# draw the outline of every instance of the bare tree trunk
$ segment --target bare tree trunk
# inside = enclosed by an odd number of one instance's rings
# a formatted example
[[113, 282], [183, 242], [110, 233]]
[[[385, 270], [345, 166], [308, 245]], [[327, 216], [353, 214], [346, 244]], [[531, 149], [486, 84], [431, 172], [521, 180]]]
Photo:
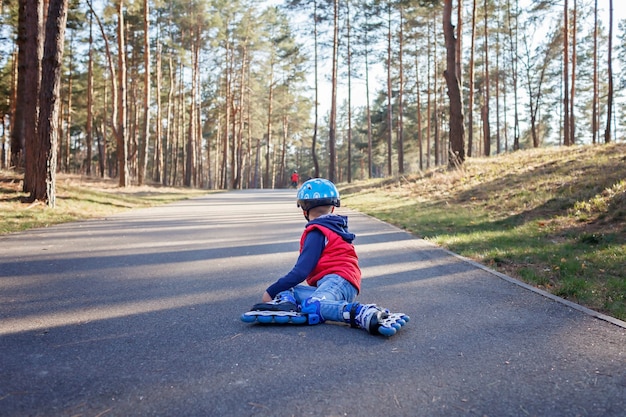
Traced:
[[608, 74], [608, 82], [607, 113], [607, 121], [604, 135], [605, 143], [610, 143], [612, 140], [611, 124], [613, 112], [613, 98], [614, 93], [613, 80], [612, 57], [613, 19], [613, 0], [610, 0], [609, 13], [609, 28], [608, 51], [608, 66], [607, 70]]
[[446, 68], [444, 75], [447, 83], [449, 102], [449, 136], [451, 152], [450, 164], [456, 166], [463, 163], [465, 159], [464, 145], [465, 141], [464, 127], [463, 123], [464, 119], [461, 91], [459, 79], [457, 78], [456, 51], [457, 41], [454, 34], [454, 27], [451, 22], [452, 4], [452, 0], [445, 0], [443, 14], [443, 26], [446, 48]]
[[387, 34], [387, 113], [387, 130], [388, 128], [387, 137], [387, 170], [388, 176], [393, 176], [392, 157], [392, 138], [393, 128], [392, 105], [392, 96], [391, 73], [391, 1], [389, 0], [387, 2], [388, 21]]
[[237, 150], [235, 163], [236, 167], [233, 183], [233, 189], [241, 189], [243, 185], [243, 145], [243, 134], [245, 126], [244, 108], [246, 95], [245, 96], [246, 86], [246, 75], [248, 50], [247, 49], [246, 42], [244, 42], [243, 51], [243, 55], [241, 61], [240, 81], [239, 84], [240, 88], [239, 95], [239, 116], [237, 126], [237, 139], [236, 146]]
[[187, 132], [186, 149], [185, 172], [183, 185], [187, 187], [195, 185], [194, 181], [196, 168], [196, 146], [195, 136], [196, 130], [195, 126], [196, 122], [197, 99], [197, 75], [199, 71], [199, 31], [192, 35], [192, 82], [190, 94], [189, 113], [189, 123]]
[[599, 120], [598, 117], [598, 0], [595, 0], [594, 7], [594, 32], [593, 39], [594, 37], [593, 58], [593, 88], [592, 111], [592, 143], [594, 144], [598, 143]]
[[[108, 166], [107, 137], [107, 133], [106, 124], [108, 120], [108, 103], [107, 84], [105, 81], [103, 88], [103, 117], [100, 123], [101, 132], [98, 132], [96, 124], [96, 134], [98, 142], [99, 161], [100, 177], [103, 178], [107, 172]], [[93, 10], [92, 13], [93, 16]]]
[[403, 58], [403, 12], [402, 5], [399, 5], [400, 9], [399, 57], [398, 61], [399, 69], [399, 82], [398, 105], [398, 170], [399, 174], [404, 174], [404, 148], [403, 125], [403, 105], [404, 83]]
[[128, 143], [126, 131], [127, 104], [126, 93], [126, 85], [127, 79], [125, 49], [125, 26], [123, 8], [123, 0], [119, 0], [117, 9], [118, 23], [118, 62], [117, 101], [116, 105], [117, 109], [117, 129], [116, 134], [119, 183], [119, 187], [128, 187], [130, 184], [130, 178], [127, 159], [128, 153]]
[[488, 1], [485, 0], [484, 5], [484, 84], [484, 100], [482, 112], [483, 126], [484, 156], [490, 156], [491, 152], [490, 121], [489, 113], [490, 101], [490, 79], [488, 37]]
[[[87, 0], [87, 4], [93, 16], [95, 17], [99, 27], [105, 44], [105, 48], [108, 66], [111, 79], [112, 110], [111, 119], [111, 125], [117, 144], [124, 142], [123, 149], [126, 149], [126, 140], [124, 131], [120, 132], [120, 127], [117, 125], [118, 121], [118, 83], [118, 79], [113, 61], [108, 38], [105, 31], [102, 23], [99, 17], [94, 10], [91, 1]], [[127, 172], [127, 166], [124, 156], [123, 165], [118, 165], [118, 171], [123, 172]], [[104, 149], [106, 153], [106, 129], [103, 127]], [[120, 186], [126, 186], [126, 178], [124, 178], [124, 185], [121, 184], [122, 179], [120, 174]], [[121, 0], [120, 1], [120, 11], [121, 9]], [[119, 160], [119, 151], [118, 153], [118, 162]], [[118, 32], [120, 30], [118, 26]]]
[[519, 139], [520, 135], [519, 130], [518, 97], [518, 53], [517, 40], [518, 32], [517, 30], [518, 14], [517, 0], [516, 0], [515, 21], [515, 36], [513, 36], [512, 29], [513, 26], [511, 16], [511, 9], [510, 0], [507, 0], [507, 4], [509, 25], [509, 37], [511, 44], [511, 49], [513, 57], [512, 62], [513, 91], [514, 97], [514, 137], [513, 150], [519, 150]]
[[[184, 86], [183, 77], [185, 72], [183, 62], [178, 62], [178, 79], [176, 83], [176, 91], [174, 115], [174, 124], [172, 150], [171, 149], [172, 157], [172, 175], [170, 183], [175, 186], [179, 184], [179, 174], [180, 166], [183, 164], [185, 156], [184, 136]], [[182, 168], [184, 173], [184, 165]], [[181, 157], [183, 158], [181, 162]]]
[[[27, 85], [25, 81], [26, 71], [28, 67], [26, 61], [29, 57], [33, 57], [35, 54], [28, 54], [28, 21], [32, 20], [29, 6], [34, 1], [24, 0], [19, 0], [18, 8], [17, 46], [18, 50], [16, 62], [17, 72], [16, 70], [17, 78], [15, 85], [15, 106], [12, 115], [12, 123], [10, 149], [11, 154], [10, 159], [10, 165], [14, 167], [24, 167], [25, 149], [25, 145], [24, 130], [25, 126], [24, 117]], [[25, 178], [24, 186], [24, 191], [28, 191]], [[33, 3], [36, 5], [41, 3], [37, 1]]]
[[331, 77], [332, 88], [331, 97], [331, 105], [329, 125], [329, 162], [328, 179], [334, 183], [336, 180], [336, 132], [337, 124], [336, 120], [337, 116], [337, 84], [338, 52], [339, 22], [339, 0], [334, 0], [333, 3], [334, 10], [333, 15], [333, 23], [334, 27], [333, 42], [332, 70]]
[[570, 119], [569, 96], [570, 93], [569, 88], [569, 19], [568, 0], [564, 0], [564, 16], [563, 39], [563, 79], [564, 83], [563, 94], [563, 100], [564, 118], [563, 123], [564, 129], [563, 136], [563, 144], [567, 147], [570, 143], [570, 126], [571, 128]]
[[[247, 143], [246, 158], [248, 162], [248, 166], [246, 180], [246, 188], [256, 188], [257, 186], [253, 181], [252, 163], [253, 159], [252, 150], [253, 148], [252, 125], [253, 124], [249, 122], [252, 120], [251, 95], [250, 88], [244, 89], [245, 95], [246, 104], [247, 134]], [[247, 65], [247, 82], [249, 85], [251, 78], [251, 66], [248, 61]]]
[[[10, 120], [13, 120], [12, 127], [10, 134], [11, 136], [3, 142], [3, 166], [8, 168], [12, 165], [11, 162], [12, 157], [11, 150], [11, 146], [14, 136], [12, 135], [15, 128], [16, 119], [16, 108], [18, 84], [18, 50], [17, 45], [15, 45], [11, 56], [11, 92], [9, 112]], [[6, 137], [6, 131], [5, 129], [2, 136]], [[5, 144], [8, 144], [8, 150]], [[4, 126], [6, 122], [2, 124]]]
[[173, 139], [173, 116], [174, 102], [175, 80], [172, 52], [170, 50], [168, 57], [169, 79], [169, 85], [166, 112], [166, 123], [167, 121], [165, 136], [164, 148], [163, 150], [164, 154], [162, 182], [163, 185], [167, 185], [171, 182], [172, 174], [171, 151]]
[[428, 26], [428, 38], [427, 69], [427, 73], [426, 77], [427, 81], [426, 85], [427, 91], [427, 114], [426, 118], [427, 122], [426, 135], [426, 168], [430, 168], [430, 164], [431, 156], [430, 158], [431, 146], [431, 134], [432, 130], [431, 128], [432, 110], [431, 85], [430, 81], [431, 73], [431, 63], [435, 61], [436, 57], [431, 56], [431, 47], [433, 43], [431, 32], [431, 23], [429, 19]]
[[[421, 106], [421, 87], [419, 81], [420, 77], [419, 76], [418, 55], [416, 50], [415, 57], [415, 64], [416, 96], [416, 104], [417, 112], [416, 116], [417, 122], [417, 135], [419, 158], [419, 168], [421, 172], [424, 169], [423, 152], [423, 142], [422, 121]], [[415, 47], [417, 48], [417, 44]]]
[[441, 157], [440, 126], [440, 109], [439, 96], [440, 98], [439, 89], [439, 79], [438, 72], [439, 66], [437, 50], [437, 43], [434, 44], [434, 56], [435, 76], [433, 80], [433, 86], [434, 96], [433, 101], [434, 111], [433, 116], [434, 134], [433, 138], [434, 146], [434, 162], [435, 166], [439, 166], [441, 163], [440, 155]]
[[469, 88], [468, 111], [468, 148], [467, 155], [471, 158], [473, 150], [473, 128], [474, 124], [473, 122], [474, 118], [473, 111], [474, 107], [475, 81], [475, 44], [476, 34], [477, 4], [477, 0], [473, 0], [472, 15], [471, 44], [469, 68]]
[[156, 84], [159, 88], [157, 89], [156, 96], [155, 136], [154, 158], [153, 169], [153, 180], [158, 183], [160, 183], [162, 179], [163, 167], [163, 150], [162, 125], [162, 102], [160, 89], [162, 85], [162, 45], [157, 40], [156, 71]]
[[[500, 81], [501, 77], [500, 64], [501, 46], [500, 35], [500, 31], [496, 29], [496, 50], [495, 55], [496, 59], [495, 70], [495, 98], [496, 126], [496, 154], [500, 154], [502, 151], [501, 134], [500, 111]], [[498, 21], [500, 21], [500, 7], [497, 7], [495, 12], [498, 17]]]
[[463, 85], [462, 80], [462, 55], [463, 25], [464, 21], [463, 12], [463, 0], [457, 0], [457, 15], [456, 38], [456, 69], [456, 74], [458, 81], [461, 86]]
[[45, 35], [45, 40], [42, 64], [42, 74], [40, 94], [40, 112], [37, 132], [38, 136], [36, 167], [37, 175], [30, 197], [31, 200], [45, 201], [49, 207], [56, 207], [56, 174], [57, 156], [56, 152], [58, 137], [59, 103], [62, 61], [67, 13], [68, 0], [50, 0]]
[[89, 20], [89, 42], [88, 63], [87, 86], [87, 109], [86, 132], [86, 144], [87, 148], [86, 165], [86, 175], [90, 176], [92, 172], [92, 157], [93, 135], [93, 55], [93, 13], [90, 11]]
[[72, 113], [72, 94], [73, 82], [72, 78], [73, 66], [73, 57], [72, 42], [71, 38], [69, 44], [70, 48], [69, 53], [70, 60], [68, 68], [67, 95], [67, 109], [66, 128], [63, 136], [65, 139], [63, 149], [63, 168], [64, 172], [70, 172], [71, 148], [71, 135]]
[[577, 51], [577, 2], [578, 1], [574, 0], [573, 18], [572, 27], [572, 68], [571, 83], [572, 81], [570, 100], [570, 134], [569, 145], [575, 145], [575, 115], [574, 110], [575, 106], [576, 84], [576, 73]]
[[[433, 101], [434, 105], [433, 121], [434, 127], [434, 135], [433, 139], [434, 143], [434, 160], [435, 166], [439, 166], [441, 164], [440, 131], [440, 115], [439, 96], [440, 98], [439, 89], [439, 70], [438, 44], [435, 40], [434, 45], [434, 58], [433, 56], [434, 70], [433, 85], [434, 97]], [[434, 13], [433, 15], [433, 28], [437, 27]]]
[[268, 102], [266, 140], [266, 154], [265, 156], [266, 162], [264, 179], [263, 188], [269, 188], [272, 181], [270, 177], [272, 160], [271, 162], [271, 150], [272, 128], [273, 106], [274, 94], [273, 65], [273, 61], [271, 65], [269, 84], [269, 93]]
[[281, 148], [279, 168], [279, 180], [278, 182], [280, 187], [284, 187], [288, 185], [285, 177], [286, 167], [287, 143], [288, 134], [289, 130], [289, 116], [285, 112], [282, 116], [282, 135]]
[[226, 47], [226, 63], [225, 86], [225, 95], [224, 112], [225, 116], [223, 127], [222, 149], [221, 182], [220, 188], [228, 188], [228, 173], [229, 141], [230, 131], [231, 109], [230, 104], [231, 100], [232, 72], [232, 59], [231, 54], [233, 54], [230, 43]]
[[366, 32], [365, 49], [365, 76], [366, 98], [367, 127], [368, 149], [368, 178], [372, 179], [372, 160], [373, 152], [372, 147], [373, 143], [372, 138], [372, 131], [371, 108], [370, 100], [369, 83], [369, 49], [368, 32]]
[[20, 26], [23, 37], [18, 39], [19, 48], [18, 63], [18, 85], [14, 129], [12, 133], [11, 160], [13, 167], [25, 167], [23, 191], [33, 193], [37, 176], [41, 175], [36, 165], [38, 134], [38, 114], [41, 77], [41, 63], [43, 52], [43, 2], [39, 0], [27, 0], [23, 5], [20, 1], [20, 15], [24, 15]]
[[315, 115], [314, 128], [311, 147], [314, 170], [314, 177], [319, 177], [320, 175], [319, 163], [316, 151], [316, 147], [318, 128], [318, 122], [319, 114], [318, 116], [319, 104], [319, 92], [318, 69], [318, 25], [317, 4], [317, 0], [314, 0], [314, 57], [315, 65], [314, 63], [315, 101], [314, 105], [315, 111]]
[[140, 146], [139, 153], [138, 180], [137, 178], [138, 185], [143, 185], [146, 174], [148, 155], [148, 148], [150, 137], [150, 109], [151, 87], [151, 79], [150, 81], [151, 69], [150, 38], [150, 24], [149, 17], [150, 11], [149, 4], [149, 0], [143, 0], [144, 10], [143, 18], [144, 40], [144, 74], [143, 109], [143, 117], [142, 134], [139, 141]]
[[348, 156], [347, 167], [347, 182], [352, 183], [352, 105], [351, 101], [352, 95], [352, 76], [352, 64], [351, 57], [352, 53], [351, 46], [351, 33], [350, 10], [350, 0], [347, 0], [346, 4], [347, 6], [347, 57], [348, 79], [348, 121], [347, 144], [348, 147], [347, 152]]

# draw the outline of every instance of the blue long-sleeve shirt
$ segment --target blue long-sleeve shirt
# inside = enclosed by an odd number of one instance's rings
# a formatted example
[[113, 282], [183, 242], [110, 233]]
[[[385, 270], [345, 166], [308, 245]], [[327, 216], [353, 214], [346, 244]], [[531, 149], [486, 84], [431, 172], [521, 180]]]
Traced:
[[[318, 230], [313, 230], [307, 234], [302, 249], [296, 263], [289, 273], [288, 273], [266, 289], [267, 293], [273, 298], [279, 293], [295, 286], [301, 283], [309, 276], [316, 266], [326, 245], [326, 238], [322, 232]], [[313, 220], [307, 224], [316, 223], [323, 225], [331, 229], [340, 235], [346, 241], [351, 242], [355, 238], [354, 234], [350, 233], [347, 228], [347, 217], [333, 214], [329, 214]]]

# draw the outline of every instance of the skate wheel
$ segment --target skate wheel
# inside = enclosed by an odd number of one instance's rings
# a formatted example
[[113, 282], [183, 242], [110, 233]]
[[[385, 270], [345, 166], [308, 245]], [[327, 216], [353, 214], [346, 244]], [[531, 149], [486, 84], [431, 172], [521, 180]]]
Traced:
[[295, 324], [306, 324], [307, 322], [307, 317], [305, 316], [294, 316], [296, 317], [291, 317], [291, 322]]
[[285, 324], [289, 322], [290, 318], [289, 316], [275, 316], [274, 319], [275, 323], [280, 324]]
[[393, 327], [379, 327], [378, 330], [379, 333], [384, 336], [392, 336], [398, 331]]
[[246, 323], [252, 323], [257, 320], [255, 316], [245, 315], [247, 314], [242, 314], [241, 318], [241, 322], [242, 321]]
[[266, 324], [272, 323], [273, 319], [273, 317], [271, 316], [257, 316], [257, 320], [259, 323]]

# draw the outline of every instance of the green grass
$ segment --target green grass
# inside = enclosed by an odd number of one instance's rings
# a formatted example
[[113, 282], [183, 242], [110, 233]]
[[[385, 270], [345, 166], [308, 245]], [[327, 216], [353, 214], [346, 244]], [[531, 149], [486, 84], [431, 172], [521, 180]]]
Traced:
[[451, 171], [440, 170], [421, 175], [413, 175], [384, 180], [358, 182], [341, 187], [342, 204], [394, 224], [450, 250], [562, 297], [621, 319], [626, 319], [626, 145], [555, 148], [523, 151], [495, 157], [469, 159], [461, 170]]
[[15, 232], [67, 222], [92, 218], [100, 218], [118, 212], [135, 208], [150, 207], [208, 193], [206, 190], [195, 190], [184, 188], [174, 188], [155, 186], [148, 186], [119, 188], [114, 180], [106, 180], [86, 178], [78, 176], [59, 175], [57, 182], [57, 190], [56, 207], [52, 209], [41, 203], [26, 204], [21, 202], [28, 196], [21, 192], [22, 186], [22, 176], [9, 171], [1, 171], [0, 176], [0, 235]]

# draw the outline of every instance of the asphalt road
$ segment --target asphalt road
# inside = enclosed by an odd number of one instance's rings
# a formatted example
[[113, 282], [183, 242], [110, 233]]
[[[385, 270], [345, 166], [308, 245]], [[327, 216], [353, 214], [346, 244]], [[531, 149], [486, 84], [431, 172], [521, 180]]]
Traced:
[[342, 208], [337, 212], [349, 215], [364, 276], [360, 299], [411, 315], [411, 322], [390, 339], [334, 323], [315, 326], [266, 326], [241, 323], [238, 316], [259, 300], [264, 289], [294, 265], [304, 220], [296, 208], [292, 191], [249, 191], [221, 193], [151, 209], [133, 211], [101, 220], [73, 223], [0, 237], [0, 416], [562, 416], [624, 416], [626, 412], [626, 330], [622, 321], [608, 322], [520, 286], [389, 225]]

